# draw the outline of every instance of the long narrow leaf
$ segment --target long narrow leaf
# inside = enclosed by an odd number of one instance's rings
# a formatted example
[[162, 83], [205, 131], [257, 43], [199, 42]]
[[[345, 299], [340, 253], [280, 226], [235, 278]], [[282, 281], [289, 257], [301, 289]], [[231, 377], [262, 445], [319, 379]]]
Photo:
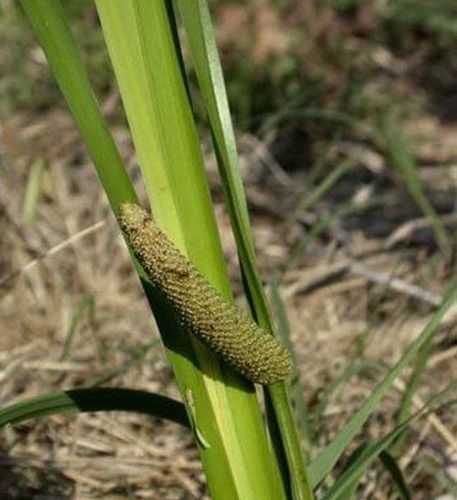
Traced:
[[394, 168], [398, 170], [406, 187], [414, 201], [422, 212], [431, 222], [437, 243], [444, 255], [450, 257], [452, 250], [452, 244], [443, 221], [430, 202], [427, 196], [419, 176], [415, 159], [409, 150], [406, 139], [394, 122], [394, 115], [392, 114], [381, 119], [379, 130], [375, 130], [375, 138], [384, 150], [388, 160]]
[[65, 360], [69, 356], [71, 348], [77, 328], [79, 323], [83, 317], [86, 311], [91, 323], [94, 316], [94, 298], [90, 295], [85, 295], [80, 301], [71, 319], [71, 323], [66, 336], [60, 360], [61, 361]]
[[[405, 389], [396, 418], [398, 424], [405, 420], [409, 417], [413, 400], [413, 397], [418, 387], [420, 380], [420, 378], [426, 367], [430, 355], [432, 351], [431, 346], [433, 338], [430, 338], [418, 353], [415, 362], [414, 367]], [[404, 434], [392, 445], [391, 450], [392, 454], [400, 457], [403, 446], [405, 442], [406, 434]]]
[[444, 315], [457, 300], [457, 287], [454, 283], [446, 299], [416, 340], [412, 342], [402, 357], [394, 367], [390, 370], [382, 381], [374, 390], [371, 395], [347, 423], [332, 442], [328, 445], [310, 465], [309, 470], [312, 485], [316, 487], [332, 469], [339, 459], [352, 438], [358, 433], [366, 421], [377, 406], [380, 401], [391, 387], [393, 383], [400, 373], [414, 358], [418, 352], [429, 340], [436, 332]]
[[68, 413], [109, 411], [122, 411], [143, 413], [156, 417], [166, 419], [190, 428], [189, 421], [183, 404], [168, 397], [140, 390], [117, 388], [82, 388], [57, 392], [29, 399], [0, 409], [0, 427], [5, 425], [18, 423], [31, 418], [37, 418], [50, 415]]
[[351, 465], [344, 471], [324, 497], [324, 500], [334, 500], [339, 498], [347, 489], [352, 487], [354, 483], [368, 467], [379, 455], [383, 450], [387, 449], [390, 444], [407, 428], [408, 422], [398, 427], [386, 436], [375, 443], [368, 445], [361, 450], [356, 459], [352, 461]]
[[384, 467], [390, 474], [397, 488], [399, 495], [402, 500], [411, 500], [411, 495], [403, 474], [400, 468], [395, 459], [387, 450], [383, 450], [379, 455], [381, 460]]
[[298, 428], [301, 432], [301, 436], [304, 442], [305, 449], [309, 450], [314, 443], [315, 437], [315, 431], [311, 425], [307, 408], [299, 378], [299, 374], [297, 366], [297, 359], [293, 344], [290, 338], [290, 325], [284, 303], [280, 295], [279, 288], [277, 282], [271, 283], [271, 301], [278, 327], [279, 334], [284, 344], [291, 353], [294, 367], [291, 382], [291, 392], [294, 405], [294, 413]]
[[324, 497], [325, 500], [348, 500], [353, 497], [350, 495], [355, 491], [357, 483], [375, 458], [379, 456], [384, 466], [391, 475], [396, 485], [400, 495], [404, 500], [408, 500], [411, 496], [401, 471], [392, 456], [388, 454], [387, 450], [405, 431], [412, 421], [420, 417], [422, 417], [440, 408], [450, 407], [456, 405], [457, 399], [449, 399], [449, 394], [455, 391], [456, 383], [452, 382], [439, 393], [433, 395], [422, 408], [413, 415], [392, 430], [389, 434], [373, 443], [367, 443], [363, 444], [356, 449], [349, 458], [347, 463], [342, 473]]
[[[91, 88], [87, 74], [82, 62], [74, 39], [67, 25], [60, 0], [21, 0], [24, 11], [33, 27], [48, 60], [53, 73], [66, 100], [78, 128], [84, 140], [98, 174], [115, 213], [117, 213], [121, 203], [126, 201], [137, 202], [137, 197], [133, 187]], [[58, 136], [58, 129], [50, 132]]]

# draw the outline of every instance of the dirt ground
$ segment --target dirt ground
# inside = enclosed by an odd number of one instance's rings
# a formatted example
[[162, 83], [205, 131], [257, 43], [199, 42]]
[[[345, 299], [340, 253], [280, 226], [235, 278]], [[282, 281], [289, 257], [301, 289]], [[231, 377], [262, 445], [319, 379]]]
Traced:
[[[288, 315], [304, 397], [309, 406], [311, 425], [316, 438], [316, 449], [326, 445], [430, 319], [442, 299], [455, 269], [455, 251], [444, 258], [436, 244], [432, 228], [379, 153], [360, 144], [340, 144], [334, 153], [336, 159], [346, 147], [359, 148], [356, 167], [316, 203], [310, 205], [309, 168], [287, 170], [272, 154], [269, 142], [243, 131], [237, 137], [259, 264], [266, 287], [276, 280]], [[1, 406], [54, 390], [95, 384], [139, 388], [179, 397], [155, 327], [118, 230], [92, 166], [64, 105], [59, 101], [44, 111], [19, 109], [2, 122], [0, 130], [0, 400]], [[202, 469], [190, 433], [173, 424], [133, 414], [55, 416], [7, 428], [0, 433], [0, 497], [5, 499], [126, 498], [170, 499], [207, 498]], [[453, 499], [457, 478], [457, 420], [455, 411], [445, 407], [413, 423], [400, 462], [415, 499]], [[419, 176], [454, 242], [457, 219], [455, 211], [457, 180], [457, 123], [423, 112], [409, 126], [426, 138], [415, 148]], [[417, 409], [457, 377], [457, 312], [451, 309], [436, 336], [427, 366], [412, 405]], [[208, 172], [223, 244], [234, 289], [241, 295], [241, 285], [235, 248], [213, 157], [207, 154]], [[381, 437], [395, 425], [395, 417], [410, 371], [405, 371], [369, 421], [353, 447], [367, 439]], [[396, 498], [390, 478], [377, 463], [363, 479], [359, 498], [380, 500]], [[117, 124], [112, 131], [140, 191], [139, 174], [128, 130]], [[24, 195], [33, 170], [41, 172], [39, 200], [32, 215], [25, 214]], [[119, 96], [112, 90], [102, 101], [108, 117], [119, 107]], [[369, 201], [381, 196], [384, 202], [369, 208]]]

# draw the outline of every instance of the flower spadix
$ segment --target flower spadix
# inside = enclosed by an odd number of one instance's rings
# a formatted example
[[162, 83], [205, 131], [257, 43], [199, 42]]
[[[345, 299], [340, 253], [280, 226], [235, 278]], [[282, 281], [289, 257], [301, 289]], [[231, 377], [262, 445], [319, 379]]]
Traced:
[[203, 276], [193, 263], [186, 258], [156, 224], [148, 213], [138, 205], [126, 203], [121, 206], [120, 221], [123, 230], [127, 236], [130, 246], [154, 285], [171, 305], [181, 321], [190, 331], [234, 369], [253, 382], [261, 384], [271, 384], [286, 378], [290, 372], [291, 364], [290, 357], [284, 346], [255, 323], [248, 314], [223, 297]]

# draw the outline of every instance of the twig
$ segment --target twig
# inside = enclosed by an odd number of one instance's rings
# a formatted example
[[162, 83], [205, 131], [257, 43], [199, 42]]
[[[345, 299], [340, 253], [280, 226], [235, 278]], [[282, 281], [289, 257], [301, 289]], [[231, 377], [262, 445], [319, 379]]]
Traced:
[[[428, 229], [432, 227], [432, 221], [426, 217], [421, 217], [407, 222], [401, 225], [392, 232], [385, 242], [384, 247], [387, 251], [393, 248], [399, 243], [411, 237], [414, 232], [423, 229]], [[457, 214], [453, 213], [442, 216], [442, 220], [445, 225], [452, 225], [457, 223]]]
[[0, 278], [0, 288], [9, 283], [10, 281], [27, 272], [44, 259], [54, 255], [77, 241], [96, 231], [105, 225], [107, 221], [99, 221], [93, 225], [71, 236], [40, 255], [19, 269], [15, 270], [8, 274]]
[[442, 297], [439, 295], [428, 291], [416, 285], [407, 282], [401, 279], [377, 272], [359, 263], [351, 263], [349, 267], [351, 273], [364, 277], [368, 281], [387, 286], [396, 291], [416, 298], [436, 307], [438, 307], [442, 302]]
[[343, 275], [349, 269], [349, 262], [338, 262], [332, 265], [320, 266], [318, 269], [313, 271], [311, 276], [308, 274], [294, 283], [286, 287], [284, 291], [284, 297], [288, 298], [298, 293], [302, 294], [311, 292], [317, 288], [337, 279]]
[[300, 280], [287, 287], [284, 294], [287, 298], [299, 293], [307, 293], [334, 280], [339, 278], [344, 274], [348, 272], [361, 277], [370, 282], [387, 286], [388, 288], [422, 301], [437, 308], [442, 302], [442, 296], [426, 290], [399, 278], [396, 278], [390, 275], [381, 273], [367, 267], [362, 264], [348, 261], [349, 262], [340, 262], [324, 268], [313, 273], [313, 275]]
[[267, 144], [251, 134], [243, 134], [242, 139], [248, 147], [251, 147], [253, 153], [270, 171], [273, 176], [282, 186], [295, 191], [297, 190], [296, 186], [291, 178], [282, 167], [275, 159], [268, 148]]

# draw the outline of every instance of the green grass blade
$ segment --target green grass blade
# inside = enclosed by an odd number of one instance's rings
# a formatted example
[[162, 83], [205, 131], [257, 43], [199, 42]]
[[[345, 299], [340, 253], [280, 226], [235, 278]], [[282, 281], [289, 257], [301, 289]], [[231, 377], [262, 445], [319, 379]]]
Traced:
[[423, 214], [430, 219], [437, 243], [444, 255], [450, 257], [452, 250], [452, 245], [449, 236], [441, 218], [436, 212], [427, 197], [417, 171], [417, 166], [414, 158], [409, 150], [404, 136], [399, 129], [395, 126], [392, 116], [383, 120], [376, 134], [386, 155], [388, 160], [394, 168], [398, 170], [410, 194]]
[[[273, 334], [273, 326], [266, 298], [255, 260], [254, 247], [250, 230], [247, 205], [239, 170], [235, 138], [230, 115], [222, 72], [206, 0], [192, 2], [176, 0], [180, 12], [192, 52], [193, 60], [202, 95], [207, 109], [213, 135], [213, 139], [226, 200], [235, 237], [243, 275], [246, 285], [246, 293], [254, 316], [261, 326]], [[313, 495], [310, 487], [286, 388], [283, 382], [266, 388], [271, 404], [266, 406], [273, 409], [275, 422], [270, 428], [274, 447], [280, 462], [284, 460], [283, 451], [289, 468], [289, 481], [295, 498], [311, 499]], [[276, 429], [280, 431], [281, 437], [277, 435]]]
[[386, 450], [383, 450], [379, 456], [385, 469], [389, 472], [396, 486], [399, 495], [402, 500], [411, 500], [411, 494], [402, 472], [394, 457]]
[[155, 394], [146, 391], [120, 388], [82, 388], [73, 390], [61, 391], [29, 399], [0, 409], [0, 427], [5, 425], [18, 423], [28, 419], [58, 414], [69, 413], [108, 411], [122, 411], [143, 413], [152, 416], [166, 419], [190, 428], [189, 421], [183, 404], [163, 395]]
[[356, 158], [350, 158], [337, 165], [309, 194], [303, 198], [297, 210], [300, 213], [305, 212], [318, 203], [339, 180], [343, 177], [353, 168]]
[[280, 295], [278, 284], [274, 281], [271, 285], [271, 301], [275, 317], [277, 322], [279, 334], [292, 356], [294, 366], [290, 384], [291, 384], [291, 396], [294, 407], [294, 413], [298, 428], [301, 434], [305, 450], [309, 450], [315, 439], [315, 431], [312, 427], [309, 418], [307, 406], [304, 398], [303, 391], [300, 385], [299, 376], [297, 368], [297, 359], [295, 353], [294, 347], [290, 338], [290, 326], [283, 300]]
[[391, 387], [393, 383], [400, 373], [414, 358], [420, 350], [436, 332], [444, 315], [457, 300], [457, 287], [454, 283], [449, 294], [435, 314], [416, 340], [412, 342], [397, 364], [390, 370], [382, 381], [374, 390], [371, 395], [332, 441], [309, 466], [309, 472], [313, 486], [316, 487], [325, 477], [331, 470], [338, 460], [353, 437], [359, 432], [366, 421], [384, 396]]
[[45, 165], [43, 159], [38, 159], [32, 164], [27, 181], [23, 203], [22, 214], [22, 219], [25, 224], [31, 224], [35, 219], [37, 206], [38, 204], [42, 186], [43, 175], [45, 171]]
[[426, 470], [441, 487], [450, 495], [449, 499], [457, 498], [457, 481], [446, 472], [442, 465], [437, 463], [430, 458], [426, 457], [419, 460], [421, 467]]
[[[142, 363], [151, 349], [158, 346], [160, 339], [154, 339], [154, 340], [133, 350], [130, 354], [130, 358], [119, 366], [110, 369], [94, 380], [91, 384], [92, 387], [98, 387], [107, 384], [117, 377], [126, 373], [134, 366]], [[155, 357], [148, 361], [152, 364], [157, 359]]]
[[[432, 351], [431, 346], [433, 338], [430, 338], [420, 351], [418, 352], [413, 371], [406, 386], [396, 418], [397, 425], [399, 424], [408, 418], [410, 414], [413, 397], [419, 385], [420, 378], [426, 367], [430, 355]], [[396, 456], [400, 456], [405, 440], [405, 433], [392, 445], [391, 452]]]
[[[364, 471], [362, 469], [358, 474], [354, 475], [354, 477], [349, 485], [338, 496], [337, 500], [354, 500], [356, 492], [358, 488], [360, 482], [363, 476]], [[352, 452], [347, 461], [343, 470], [343, 472], [350, 467], [366, 448], [368, 445], [368, 443], [362, 443]]]
[[388, 453], [387, 449], [402, 435], [413, 420], [438, 410], [453, 406], [457, 403], [456, 399], [449, 399], [449, 395], [455, 391], [456, 386], [456, 382], [451, 382], [448, 386], [430, 398], [424, 406], [412, 416], [393, 429], [389, 434], [373, 443], [365, 443], [358, 447], [351, 455], [341, 475], [340, 476], [323, 498], [326, 500], [330, 499], [345, 500], [351, 498], [356, 489], [356, 485], [374, 459], [379, 456], [384, 466], [391, 475], [399, 491], [401, 498], [409, 499], [411, 495], [405, 481], [402, 473], [395, 461]]
[[[126, 201], [137, 202], [137, 197], [133, 187], [91, 88], [85, 69], [80, 58], [76, 44], [66, 21], [60, 0], [21, 0], [21, 4], [36, 34], [45, 53], [53, 73], [66, 100], [78, 128], [84, 140], [114, 212], [117, 213], [121, 203]], [[58, 130], [49, 132], [58, 134]]]
[[[344, 482], [338, 489], [338, 480], [333, 487], [337, 490], [334, 497], [337, 500], [353, 500], [360, 482], [367, 468], [377, 455], [370, 455], [370, 451], [375, 450], [375, 444], [363, 443], [353, 452], [349, 458], [341, 477]], [[411, 498], [408, 487], [405, 481], [402, 473], [394, 458], [389, 455], [385, 449], [379, 453], [379, 457], [385, 468], [390, 474], [397, 488], [400, 498], [404, 500], [408, 500]], [[344, 474], [348, 472], [354, 465], [354, 469], [350, 473], [349, 477], [344, 479]], [[361, 459], [362, 463], [356, 469], [356, 461]], [[362, 462], [365, 454], [366, 463]], [[324, 499], [328, 498], [324, 495]]]
[[348, 488], [352, 488], [355, 480], [359, 479], [363, 473], [368, 467], [378, 456], [383, 450], [387, 449], [390, 445], [406, 428], [409, 423], [404, 423], [386, 436], [375, 443], [369, 444], [359, 451], [360, 451], [357, 456], [343, 472], [323, 498], [325, 500], [333, 500], [341, 498]]
[[358, 375], [365, 370], [370, 369], [375, 369], [378, 371], [383, 367], [381, 365], [369, 360], [365, 360], [357, 362], [353, 362], [346, 367], [343, 372], [325, 386], [319, 396], [319, 401], [313, 413], [318, 422], [324, 422], [324, 412], [332, 395], [340, 388], [348, 383], [352, 377]]
[[85, 313], [87, 312], [88, 317], [92, 320], [94, 313], [94, 300], [92, 296], [86, 294], [80, 301], [71, 319], [70, 327], [69, 327], [64, 343], [63, 349], [60, 358], [61, 361], [66, 359], [69, 355], [76, 330]]

